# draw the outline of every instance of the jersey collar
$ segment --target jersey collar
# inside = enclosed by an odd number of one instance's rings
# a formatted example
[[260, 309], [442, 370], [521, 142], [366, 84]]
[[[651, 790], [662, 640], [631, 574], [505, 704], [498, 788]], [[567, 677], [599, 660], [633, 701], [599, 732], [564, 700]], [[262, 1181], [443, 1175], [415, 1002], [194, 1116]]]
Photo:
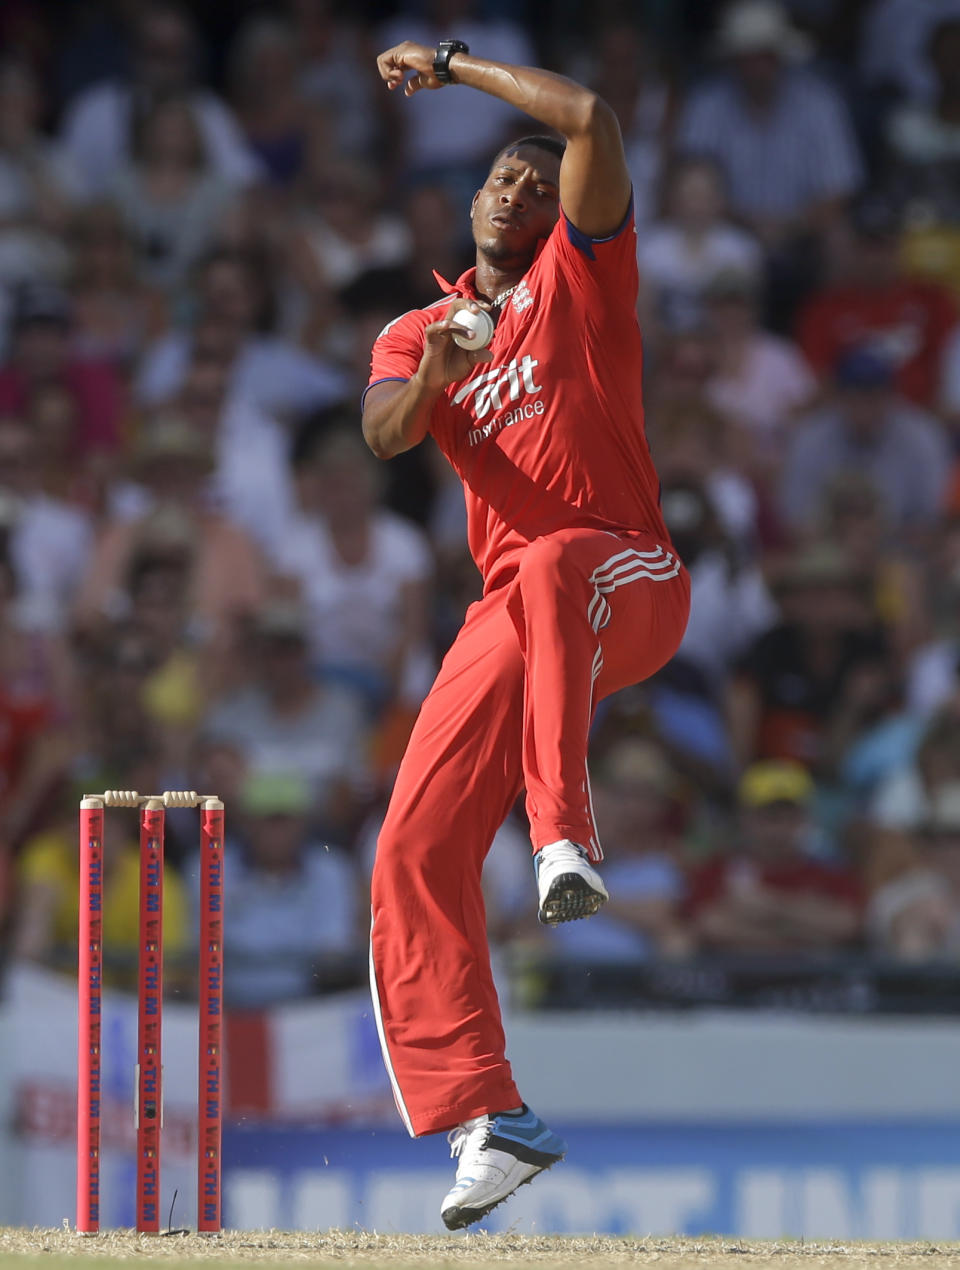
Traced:
[[442, 291], [446, 294], [463, 296], [469, 299], [474, 299], [478, 298], [475, 284], [476, 268], [472, 267], [467, 270], [453, 283], [448, 282], [436, 270], [432, 271], [435, 279]]

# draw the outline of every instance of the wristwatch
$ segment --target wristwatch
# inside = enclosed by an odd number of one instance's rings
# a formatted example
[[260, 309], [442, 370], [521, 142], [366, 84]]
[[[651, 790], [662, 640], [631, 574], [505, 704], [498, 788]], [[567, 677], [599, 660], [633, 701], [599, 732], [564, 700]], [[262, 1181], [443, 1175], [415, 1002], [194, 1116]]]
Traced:
[[456, 53], [470, 53], [467, 44], [460, 40], [441, 40], [437, 46], [433, 63], [433, 71], [436, 78], [443, 84], [449, 84], [453, 82], [449, 67], [450, 58]]

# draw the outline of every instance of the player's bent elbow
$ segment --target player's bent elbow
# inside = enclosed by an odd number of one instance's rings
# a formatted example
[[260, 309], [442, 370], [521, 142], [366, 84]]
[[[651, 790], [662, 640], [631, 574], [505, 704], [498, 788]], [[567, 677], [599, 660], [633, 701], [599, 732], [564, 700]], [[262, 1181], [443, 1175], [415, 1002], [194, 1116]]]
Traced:
[[371, 425], [370, 426], [365, 418], [362, 422], [362, 430], [365, 442], [376, 458], [383, 460], [391, 459], [400, 451], [389, 443], [384, 430]]
[[610, 105], [598, 94], [591, 92], [584, 93], [580, 109], [580, 117], [578, 131], [580, 135], [620, 140], [620, 127], [615, 113]]

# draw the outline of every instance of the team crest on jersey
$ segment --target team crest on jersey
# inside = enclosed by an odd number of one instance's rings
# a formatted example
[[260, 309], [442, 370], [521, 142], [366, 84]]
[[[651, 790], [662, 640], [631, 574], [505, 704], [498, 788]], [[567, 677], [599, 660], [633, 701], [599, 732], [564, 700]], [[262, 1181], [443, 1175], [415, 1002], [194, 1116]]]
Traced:
[[524, 279], [517, 287], [512, 297], [512, 304], [516, 312], [520, 314], [533, 305], [534, 301], [527, 283]]

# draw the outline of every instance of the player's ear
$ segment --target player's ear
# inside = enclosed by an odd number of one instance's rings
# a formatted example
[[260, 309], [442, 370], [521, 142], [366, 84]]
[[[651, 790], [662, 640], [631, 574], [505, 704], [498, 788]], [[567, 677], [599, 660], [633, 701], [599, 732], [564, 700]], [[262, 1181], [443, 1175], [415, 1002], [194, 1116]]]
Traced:
[[476, 204], [481, 192], [479, 189], [475, 194], [471, 203], [469, 216], [472, 221], [474, 216], [474, 212]]

